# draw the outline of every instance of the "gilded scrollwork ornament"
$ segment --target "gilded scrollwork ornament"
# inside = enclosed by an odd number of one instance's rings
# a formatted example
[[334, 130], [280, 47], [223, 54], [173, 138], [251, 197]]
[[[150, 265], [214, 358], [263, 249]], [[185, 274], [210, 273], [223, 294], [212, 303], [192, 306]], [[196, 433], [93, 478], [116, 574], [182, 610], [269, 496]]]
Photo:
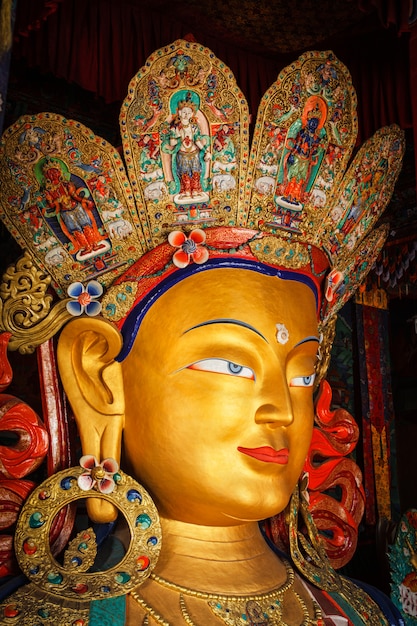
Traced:
[[316, 366], [316, 376], [315, 385], [317, 389], [320, 382], [326, 375], [329, 365], [331, 357], [331, 350], [336, 332], [337, 315], [334, 315], [324, 324], [319, 325], [320, 341]]
[[53, 305], [53, 296], [48, 292], [51, 282], [51, 277], [43, 271], [38, 268], [27, 251], [14, 265], [9, 267], [5, 273], [0, 288], [0, 299], [1, 331], [10, 332], [9, 349], [18, 350], [22, 353], [32, 353], [36, 347], [56, 334], [60, 329], [71, 317], [66, 308], [66, 301], [60, 301]]

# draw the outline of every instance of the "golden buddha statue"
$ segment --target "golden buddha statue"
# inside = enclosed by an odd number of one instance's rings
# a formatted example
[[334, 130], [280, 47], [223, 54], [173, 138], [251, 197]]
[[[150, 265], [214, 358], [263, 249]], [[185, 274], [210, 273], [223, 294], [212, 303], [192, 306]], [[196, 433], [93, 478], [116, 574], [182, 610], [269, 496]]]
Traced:
[[[261, 106], [249, 160], [247, 106], [229, 70], [201, 45], [180, 41], [154, 54], [133, 81], [120, 118], [131, 191], [116, 153], [77, 125], [49, 113], [35, 119], [46, 135], [61, 136], [58, 158], [67, 165], [65, 147], [70, 136], [72, 150], [79, 149], [78, 163], [108, 163], [101, 178], [94, 172], [85, 178], [84, 196], [91, 201], [103, 248], [79, 254], [51, 221], [43, 220], [44, 234], [33, 236], [32, 248], [41, 253], [41, 267], [48, 270], [59, 294], [67, 291], [65, 324], [58, 342], [59, 372], [76, 419], [82, 447], [81, 469], [71, 468], [51, 477], [32, 494], [20, 518], [15, 541], [22, 568], [32, 582], [3, 603], [5, 623], [18, 624], [210, 625], [395, 624], [388, 603], [379, 609], [378, 601], [331, 569], [298, 485], [310, 446], [314, 420], [313, 393], [325, 369], [334, 316], [366, 274], [383, 243], [385, 228], [369, 233], [388, 199], [400, 167], [403, 144], [398, 128], [381, 130], [359, 153], [343, 179], [355, 138], [355, 98], [347, 71], [331, 53], [309, 53], [282, 73]], [[227, 122], [241, 164], [226, 169], [201, 200], [170, 195], [163, 161], [156, 148], [170, 132], [170, 110], [186, 88], [197, 98], [212, 139]], [[104, 572], [80, 566], [93, 541], [93, 532], [83, 530], [74, 540], [78, 548], [59, 563], [43, 545], [57, 508], [78, 498], [87, 498], [88, 517], [97, 524], [118, 523], [117, 536], [125, 548], [121, 561]], [[286, 144], [296, 150], [292, 129], [312, 94], [320, 104], [320, 159], [313, 148], [303, 192], [294, 203], [287, 198], [277, 176], [279, 158], [284, 169], [287, 152], [272, 149], [272, 137], [287, 133]], [[1, 159], [5, 171], [12, 160], [43, 187], [35, 162], [43, 158], [42, 141], [24, 156], [22, 127], [36, 122], [26, 119], [4, 135]], [[281, 553], [263, 533], [258, 523], [284, 512], [288, 520], [290, 555]], [[155, 177], [150, 181], [141, 171], [142, 134], [152, 136]], [[107, 184], [107, 197], [124, 198], [124, 216], [107, 216], [99, 201]], [[378, 193], [368, 194], [370, 154], [380, 175]], [[323, 63], [333, 63], [335, 85], [320, 84]], [[138, 106], [150, 84], [154, 90], [152, 107]], [[50, 227], [55, 239], [50, 250], [38, 250]], [[348, 234], [342, 228], [354, 204], [358, 207]], [[21, 221], [26, 243], [34, 226]], [[307, 530], [305, 538], [296, 526], [299, 514]], [[2, 201], [2, 218], [10, 225], [12, 219]], [[81, 178], [81, 171], [73, 164], [71, 176]]]
[[[257, 522], [284, 509], [301, 472], [310, 442], [313, 420], [313, 386], [318, 340], [315, 297], [306, 285], [242, 269], [214, 269], [187, 278], [171, 288], [154, 303], [143, 320], [129, 356], [121, 363], [109, 361], [106, 347], [121, 339], [111, 324], [83, 318], [72, 322], [64, 329], [59, 346], [60, 372], [76, 416], [84, 453], [101, 458], [120, 458], [121, 434], [123, 429], [124, 467], [151, 493], [161, 517], [163, 548], [152, 578], [140, 590], [140, 603], [129, 600], [127, 624], [143, 623], [148, 604], [170, 624], [183, 624], [176, 584], [207, 594], [214, 593], [224, 596], [257, 596], [279, 590], [289, 577], [286, 568], [264, 541]], [[314, 618], [313, 600], [297, 580], [290, 592], [297, 591], [301, 601], [291, 592], [282, 617], [285, 623], [296, 624]], [[189, 609], [196, 623], [217, 623], [204, 598], [192, 597]], [[108, 502], [88, 501], [90, 517], [99, 523], [111, 520], [113, 511], [106, 512]], [[277, 340], [277, 323], [284, 325], [290, 338], [284, 343]], [[299, 321], [296, 314], [301, 306], [306, 313]], [[161, 576], [173, 585], [169, 588], [159, 581]], [[265, 292], [270, 300], [265, 308]]]

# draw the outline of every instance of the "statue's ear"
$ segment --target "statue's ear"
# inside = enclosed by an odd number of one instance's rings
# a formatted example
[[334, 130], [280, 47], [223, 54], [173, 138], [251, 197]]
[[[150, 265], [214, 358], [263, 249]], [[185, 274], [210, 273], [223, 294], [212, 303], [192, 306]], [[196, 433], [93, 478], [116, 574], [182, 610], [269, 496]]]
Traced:
[[[121, 335], [113, 325], [100, 318], [79, 317], [73, 320], [63, 328], [58, 344], [58, 365], [64, 388], [73, 409], [80, 435], [83, 454], [93, 454], [99, 461], [111, 457], [120, 462], [121, 441], [124, 422], [124, 398], [123, 381], [121, 364], [114, 360], [122, 346]], [[107, 501], [96, 499], [88, 499], [87, 506], [90, 517], [95, 521], [108, 522], [116, 517], [116, 509]]]

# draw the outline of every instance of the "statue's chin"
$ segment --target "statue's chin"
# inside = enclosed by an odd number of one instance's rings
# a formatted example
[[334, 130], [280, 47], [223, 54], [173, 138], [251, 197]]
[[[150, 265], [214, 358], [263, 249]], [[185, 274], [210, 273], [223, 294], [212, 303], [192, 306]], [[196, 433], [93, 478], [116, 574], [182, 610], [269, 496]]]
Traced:
[[285, 509], [289, 501], [291, 493], [280, 501], [259, 503], [231, 502], [233, 501], [218, 503], [217, 507], [213, 506], [205, 508], [196, 506], [195, 504], [183, 505], [178, 507], [168, 506], [155, 502], [161, 517], [167, 519], [185, 523], [203, 526], [228, 527], [241, 525], [251, 523], [256, 523], [279, 514]]

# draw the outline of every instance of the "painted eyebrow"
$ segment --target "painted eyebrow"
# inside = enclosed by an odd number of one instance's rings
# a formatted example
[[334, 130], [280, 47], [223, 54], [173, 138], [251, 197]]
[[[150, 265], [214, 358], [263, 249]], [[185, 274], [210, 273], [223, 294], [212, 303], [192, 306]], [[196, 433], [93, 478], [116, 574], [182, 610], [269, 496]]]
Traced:
[[320, 341], [318, 337], [314, 336], [308, 336], [297, 343], [294, 347], [295, 348], [303, 344], [312, 341], [316, 341], [314, 342], [320, 343]]
[[249, 324], [242, 321], [226, 318], [218, 318], [220, 319], [209, 320], [196, 325], [186, 330], [182, 333], [185, 334], [197, 328], [206, 326], [214, 324], [232, 324], [240, 326], [250, 330], [260, 336], [264, 341], [268, 343], [268, 340], [255, 328]]

